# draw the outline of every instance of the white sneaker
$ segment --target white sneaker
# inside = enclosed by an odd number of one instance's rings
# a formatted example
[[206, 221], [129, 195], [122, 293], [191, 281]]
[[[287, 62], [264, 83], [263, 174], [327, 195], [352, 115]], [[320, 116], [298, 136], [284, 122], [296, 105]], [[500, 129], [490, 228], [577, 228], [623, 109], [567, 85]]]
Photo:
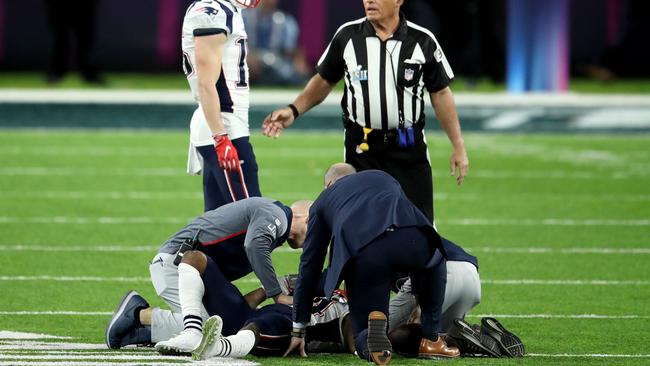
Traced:
[[158, 352], [164, 355], [188, 355], [199, 346], [201, 342], [202, 334], [198, 330], [192, 329], [188, 329], [183, 331], [175, 337], [165, 341], [158, 342], [155, 347]]
[[223, 351], [219, 340], [223, 338], [221, 334], [223, 323], [222, 319], [217, 315], [211, 317], [204, 323], [202, 339], [199, 345], [192, 353], [192, 360], [204, 360], [217, 355]]

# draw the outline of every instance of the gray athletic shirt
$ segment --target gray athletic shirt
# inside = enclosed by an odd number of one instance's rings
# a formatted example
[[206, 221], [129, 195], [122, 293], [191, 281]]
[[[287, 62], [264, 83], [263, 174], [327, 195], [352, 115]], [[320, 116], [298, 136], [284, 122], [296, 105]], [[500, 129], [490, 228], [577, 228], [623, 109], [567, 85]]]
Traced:
[[244, 242], [244, 251], [253, 271], [260, 281], [265, 290], [268, 297], [272, 297], [282, 292], [271, 260], [271, 249], [282, 243], [274, 243], [280, 238], [286, 235], [290, 225], [286, 212], [274, 200], [260, 197], [252, 197], [221, 206], [214, 210], [206, 212], [193, 220], [164, 243], [159, 249], [159, 253], [175, 254], [185, 240], [193, 238], [196, 232], [200, 229], [198, 240], [205, 247], [218, 246], [224, 250], [224, 255], [229, 255], [228, 247], [232, 247], [235, 238], [239, 237], [238, 246], [241, 241], [241, 235], [245, 235]]

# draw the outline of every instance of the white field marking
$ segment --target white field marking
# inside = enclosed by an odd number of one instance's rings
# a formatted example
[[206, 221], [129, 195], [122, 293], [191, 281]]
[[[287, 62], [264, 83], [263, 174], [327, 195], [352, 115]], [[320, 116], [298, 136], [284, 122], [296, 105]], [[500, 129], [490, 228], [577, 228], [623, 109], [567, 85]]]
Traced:
[[[79, 245], [73, 246], [63, 245], [65, 244], [51, 246], [29, 245], [18, 244], [16, 245], [0, 245], [0, 251], [13, 251], [22, 252], [26, 251], [57, 252], [147, 252], [156, 253], [160, 246], [130, 246], [126, 245], [100, 246], [83, 246]], [[282, 246], [272, 251], [275, 253], [300, 253], [300, 252], [289, 247]]]
[[510, 280], [490, 280], [482, 279], [480, 284], [505, 285], [583, 285], [617, 285], [615, 286], [624, 285], [650, 285], [650, 281], [638, 280], [538, 280], [532, 279]]
[[114, 199], [151, 200], [162, 200], [203, 199], [203, 194], [198, 192], [194, 193], [180, 191], [170, 192], [163, 192], [127, 191], [123, 192], [117, 191], [98, 192], [86, 191], [8, 191], [4, 192], [0, 192], [0, 197], [5, 198], [45, 199]]
[[[0, 193], [0, 198], [35, 199], [65, 199], [69, 200], [82, 199], [103, 199], [126, 200], [167, 200], [192, 199], [199, 200], [203, 199], [203, 194], [198, 192], [194, 193], [180, 191], [158, 192], [136, 191], [109, 191], [103, 192], [81, 191], [4, 191]], [[530, 199], [559, 200], [582, 200], [593, 201], [595, 195], [557, 194], [515, 194], [507, 193], [508, 199], [526, 201]], [[486, 194], [459, 193], [435, 192], [434, 200], [474, 201], [485, 200]], [[600, 201], [606, 200], [631, 202], [650, 201], [650, 195], [638, 194], [624, 194], [618, 195], [610, 194], [597, 196]], [[278, 199], [295, 199], [314, 196], [314, 192], [269, 192], [266, 196]], [[493, 192], [490, 197], [495, 197]]]
[[227, 358], [228, 359], [218, 358], [203, 361], [185, 362], [162, 362], [154, 360], [149, 361], [145, 360], [141, 360], [133, 362], [125, 362], [121, 361], [115, 362], [92, 362], [84, 361], [82, 362], [68, 361], [32, 362], [28, 361], [0, 361], [0, 366], [140, 366], [144, 365], [161, 366], [195, 365], [198, 366], [246, 366], [259, 365], [259, 364], [244, 360]]
[[42, 354], [18, 355], [0, 354], [0, 360], [4, 359], [25, 360], [77, 360], [86, 359], [95, 360], [99, 359], [104, 360], [138, 360], [161, 361], [189, 361], [190, 357], [165, 356], [167, 357], [154, 354], [144, 354], [138, 355], [118, 354], [114, 352], [111, 354], [107, 353], [101, 354], [85, 354], [87, 353], [79, 354]]
[[557, 218], [535, 219], [493, 219], [471, 218], [461, 219], [438, 220], [436, 224], [441, 225], [472, 226], [650, 226], [650, 220], [646, 219], [629, 220], [615, 219], [561, 219]]
[[[0, 146], [0, 156], [40, 156], [44, 155], [49, 156], [96, 157], [154, 157], [177, 158], [181, 160], [186, 157], [187, 153], [184, 149], [159, 149], [115, 147], [105, 146], [89, 147], [71, 146], [48, 146], [37, 149], [30, 148], [20, 145]], [[298, 147], [280, 148], [265, 148], [255, 147], [255, 151], [257, 155], [267, 157], [303, 159], [302, 157], [307, 156], [314, 158], [326, 158], [330, 157], [334, 158], [339, 157], [341, 153], [341, 148], [337, 145], [327, 148], [302, 148]]]
[[[644, 280], [550, 280], [528, 279], [505, 279], [501, 280], [481, 279], [482, 284], [499, 285], [566, 285], [589, 286], [626, 286], [630, 285], [639, 286], [643, 286], [650, 285], [650, 281]], [[0, 276], [0, 281], [28, 281], [51, 282], [139, 282], [148, 283], [151, 279], [144, 277], [83, 277], [65, 276]], [[252, 277], [235, 280], [234, 282], [243, 283], [259, 283], [259, 279]]]
[[189, 217], [184, 218], [182, 217], [68, 217], [64, 216], [44, 217], [28, 217], [22, 218], [16, 217], [0, 216], [0, 224], [20, 224], [24, 223], [43, 224], [90, 224], [94, 225], [103, 224], [113, 225], [132, 224], [186, 224], [193, 219]]
[[526, 110], [505, 111], [485, 120], [482, 124], [484, 129], [489, 130], [505, 130], [518, 127], [530, 121], [534, 117], [544, 114], [544, 111], [540, 109], [528, 109]]
[[468, 317], [477, 318], [489, 317], [498, 318], [510, 318], [533, 319], [650, 319], [650, 316], [640, 315], [609, 315], [587, 314], [469, 314]]
[[[34, 315], [53, 316], [65, 315], [66, 316], [108, 316], [114, 314], [111, 312], [90, 312], [68, 311], [0, 311], [0, 316], [5, 315], [10, 316], [8, 315], [18, 316], [16, 315], [24, 316], [22, 315], [30, 316]], [[1, 345], [4, 342], [0, 341]], [[0, 345], [0, 350], [3, 347]]]
[[[2, 167], [0, 171], [0, 175], [7, 176], [76, 176], [113, 176], [158, 177], [183, 177], [187, 175], [183, 169], [177, 168], [109, 168], [101, 169], [97, 168], [31, 167]], [[547, 172], [535, 171], [477, 170], [472, 172], [471, 177], [475, 179], [509, 179], [559, 180], [605, 180], [618, 179], [622, 180], [631, 179], [648, 178], [650, 173], [642, 170], [634, 171], [584, 172], [568, 171], [555, 171]], [[278, 169], [261, 169], [257, 175], [264, 177], [295, 177], [299, 173], [294, 169], [280, 168]], [[321, 177], [323, 173], [322, 169], [308, 169], [300, 172], [302, 176]], [[432, 172], [434, 178], [449, 178], [448, 173], [436, 170]]]
[[650, 358], [650, 354], [552, 354], [532, 353], [528, 353], [524, 356], [529, 357], [551, 357], [574, 358]]
[[481, 247], [480, 247], [475, 247], [466, 249], [471, 252], [493, 253], [540, 254], [610, 254], [650, 254], [650, 248], [603, 248], [583, 247], [561, 248], [532, 247], [516, 248]]
[[587, 130], [590, 129], [601, 129], [605, 128], [610, 129], [631, 129], [646, 128], [650, 127], [650, 109], [644, 108], [627, 108], [625, 109], [618, 109], [596, 110], [590, 113], [581, 115], [567, 125], [567, 127]]
[[17, 332], [2, 330], [0, 330], [0, 341], [11, 339], [13, 340], [18, 339], [72, 339], [72, 337], [65, 337], [45, 334], [35, 333]]
[[17, 245], [0, 245], [0, 251], [33, 252], [150, 252], [154, 253], [158, 250], [159, 246], [139, 246], [117, 245], [93, 246], [84, 246], [78, 245], [70, 246], [62, 244], [63, 245], [54, 245], [48, 246], [15, 244]]
[[[476, 218], [467, 218], [465, 219], [454, 219], [440, 220], [436, 223], [440, 225], [459, 226], [618, 226], [650, 226], [650, 219], [564, 219], [556, 218], [534, 219], [498, 219]], [[96, 225], [139, 224], [184, 224], [189, 222], [193, 218], [185, 217], [71, 217], [65, 216], [43, 217], [26, 217], [0, 216], [0, 224], [79, 224], [83, 225], [88, 224]]]
[[[140, 200], [171, 200], [190, 199], [203, 200], [203, 194], [198, 192], [194, 193], [180, 191], [166, 192], [124, 191], [126, 192], [114, 191], [103, 192], [81, 191], [7, 191], [5, 192], [0, 192], [0, 198], [39, 199], [91, 199]], [[314, 192], [303, 192], [275, 193], [271, 192], [266, 196], [278, 199], [296, 199], [300, 197], [310, 197], [314, 196]]]
[[[246, 366], [259, 365], [259, 364], [244, 360], [229, 358], [215, 358], [210, 360], [191, 362], [161, 362], [151, 358], [151, 361], [143, 360], [138, 360], [134, 362], [125, 362], [121, 361], [115, 362], [92, 362], [84, 361], [80, 362], [76, 361], [59, 361], [41, 362], [19, 361], [0, 361], [0, 366], [140, 366], [144, 365], [161, 366], [195, 365], [200, 366]], [[98, 359], [102, 359], [100, 356]]]
[[74, 277], [76, 276], [0, 276], [0, 281], [42, 281], [65, 282], [137, 282], [149, 282], [151, 278], [145, 277], [104, 277], [82, 276]]
[[[499, 253], [522, 254], [650, 254], [650, 248], [619, 248], [613, 247], [609, 248], [587, 247], [554, 248], [542, 247], [493, 247], [485, 246], [483, 247], [465, 247], [467, 251], [475, 253]], [[17, 244], [0, 244], [0, 252], [148, 252], [155, 253], [159, 249], [159, 245], [101, 245], [96, 246], [59, 244], [45, 245]], [[289, 247], [282, 246], [272, 251], [275, 253], [301, 253]]]
[[[33, 104], [35, 100], [41, 103], [64, 104], [107, 104], [186, 105], [197, 106], [188, 91], [165, 91], [161, 90], [141, 91], [120, 89], [102, 90], [87, 90], [75, 89], [63, 90], [41, 89], [28, 90], [20, 89], [4, 89], [0, 97], [0, 102], [7, 103], [20, 103]], [[598, 108], [611, 107], [650, 107], [650, 97], [643, 94], [598, 95], [584, 95], [572, 93], [526, 93], [522, 94], [496, 93], [474, 93], [460, 92], [454, 94], [457, 106], [494, 107], [547, 107], [551, 108], [566, 107]], [[251, 91], [251, 100], [255, 100], [256, 104], [274, 106], [280, 105], [294, 99], [298, 92], [293, 90], [279, 91]], [[339, 107], [343, 92], [335, 91], [328, 95], [323, 104], [335, 107]]]
[[[97, 176], [165, 177], [186, 177], [187, 175], [184, 168], [177, 167], [165, 168], [103, 168], [105, 169], [93, 168], [39, 167], [2, 167], [0, 170], [0, 175], [9, 176], [86, 176], [92, 177]], [[322, 169], [303, 170], [299, 172], [295, 169], [281, 168], [275, 169], [262, 169], [258, 172], [258, 176], [293, 177], [300, 174], [315, 177], [321, 177], [323, 173]]]
[[33, 351], [38, 350], [108, 350], [108, 347], [104, 344], [73, 343], [57, 342], [21, 341], [12, 341], [10, 342], [0, 342], [0, 350], [7, 350], [11, 351], [16, 350], [29, 350]]
[[[650, 319], [650, 316], [644, 315], [629, 314], [619, 315], [579, 314], [469, 314], [468, 317], [479, 318], [485, 317], [506, 318], [539, 319]], [[113, 314], [112, 312], [90, 312], [68, 311], [18, 311], [14, 312], [6, 311], [1, 311], [0, 315], [21, 315], [56, 316], [109, 316]], [[27, 345], [21, 349], [39, 349], [29, 347], [40, 344], [51, 345], [62, 345], [65, 347], [70, 343], [54, 343], [32, 342], [25, 341], [17, 345]], [[86, 348], [81, 347], [81, 349], [107, 349], [106, 345], [100, 344], [95, 345], [90, 345]], [[0, 340], [0, 350], [7, 349], [4, 341]], [[41, 348], [45, 350], [57, 349], [59, 348]], [[73, 350], [76, 347], [64, 348], [65, 349]]]

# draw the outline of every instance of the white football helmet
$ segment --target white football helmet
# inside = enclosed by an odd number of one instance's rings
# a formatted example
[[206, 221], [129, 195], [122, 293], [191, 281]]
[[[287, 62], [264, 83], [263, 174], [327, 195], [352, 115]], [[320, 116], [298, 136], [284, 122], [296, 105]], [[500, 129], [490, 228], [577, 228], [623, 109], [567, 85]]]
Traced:
[[259, 4], [261, 0], [230, 0], [231, 3], [236, 6], [240, 8], [254, 8]]

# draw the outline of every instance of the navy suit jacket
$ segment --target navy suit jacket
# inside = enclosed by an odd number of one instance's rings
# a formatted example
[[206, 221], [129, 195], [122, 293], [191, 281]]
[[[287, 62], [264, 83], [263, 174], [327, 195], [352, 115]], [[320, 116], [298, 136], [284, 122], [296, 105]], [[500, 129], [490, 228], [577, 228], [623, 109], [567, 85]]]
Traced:
[[[416, 227], [423, 227], [430, 238], [431, 245], [444, 253], [439, 236], [423, 213], [409, 201], [398, 182], [387, 173], [377, 170], [367, 170], [341, 178], [321, 193], [310, 209], [307, 235], [303, 248], [294, 296], [294, 322], [308, 322], [310, 318], [312, 301], [316, 291], [327, 253], [331, 243], [329, 263], [324, 288], [325, 294], [328, 298], [341, 282], [340, 275], [347, 261], [389, 228]], [[441, 254], [436, 250], [434, 255], [429, 262], [430, 267], [439, 261]]]

